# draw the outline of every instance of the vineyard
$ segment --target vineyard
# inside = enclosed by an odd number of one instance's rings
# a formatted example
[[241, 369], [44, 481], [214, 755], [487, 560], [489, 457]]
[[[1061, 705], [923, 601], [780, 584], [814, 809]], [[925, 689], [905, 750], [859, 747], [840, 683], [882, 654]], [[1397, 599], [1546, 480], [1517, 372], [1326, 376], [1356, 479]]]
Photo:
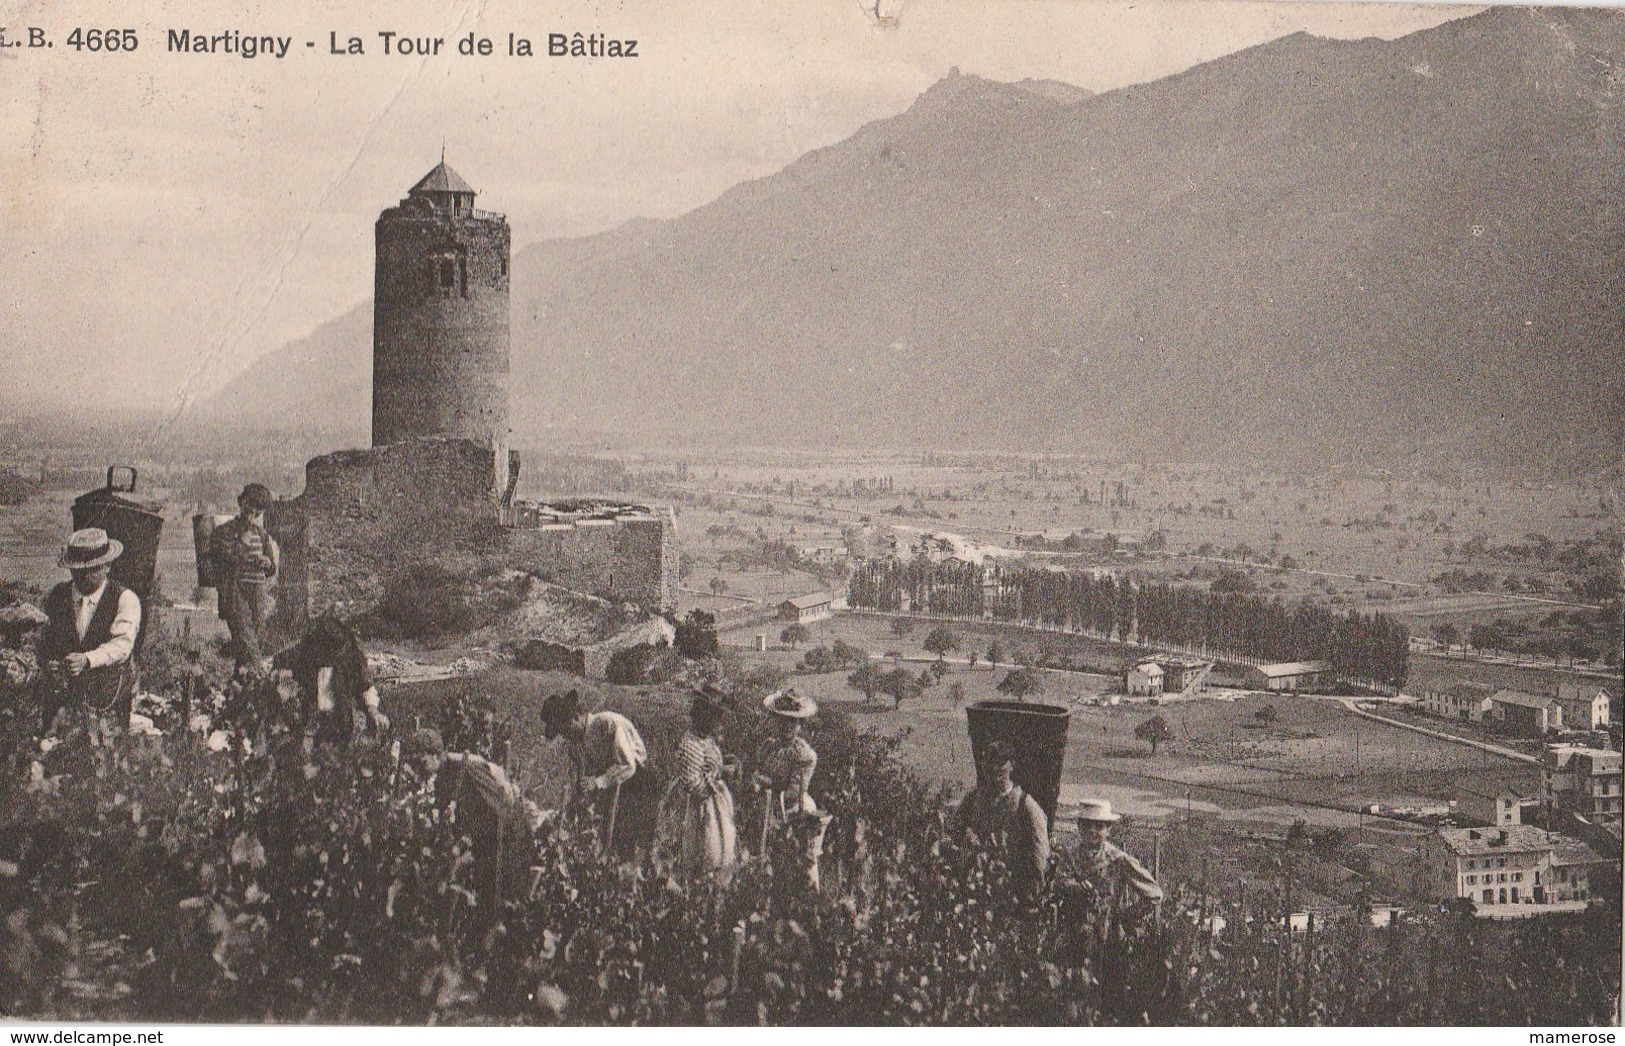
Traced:
[[921, 559], [906, 561], [871, 560], [858, 567], [849, 587], [852, 607], [1006, 621], [1057, 628], [1155, 647], [1166, 646], [1247, 661], [1329, 660], [1342, 679], [1396, 688], [1403, 686], [1408, 673], [1409, 637], [1401, 624], [1385, 614], [1339, 613], [1305, 603], [1291, 608], [1279, 601], [1239, 593], [1068, 572], [996, 564], [990, 568], [952, 560], [936, 563]]
[[[1016, 907], [999, 862], [965, 847], [945, 823], [945, 797], [902, 768], [893, 743], [859, 732], [837, 711], [819, 719], [810, 736], [820, 755], [816, 798], [838, 816], [825, 848], [823, 894], [808, 895], [773, 876], [774, 852], [745, 863], [728, 883], [681, 883], [655, 864], [617, 864], [601, 856], [591, 835], [560, 824], [542, 832], [536, 890], [509, 903], [494, 929], [473, 918], [469, 853], [422, 798], [405, 790], [388, 746], [365, 746], [343, 756], [272, 739], [246, 751], [239, 736], [221, 750], [186, 732], [96, 753], [93, 772], [52, 785], [9, 781], [0, 836], [0, 1009], [8, 1016], [136, 1020], [439, 1023], [886, 1025], [1047, 1024], [1580, 1024], [1612, 1021], [1620, 984], [1620, 912], [1613, 903], [1579, 916], [1494, 925], [1457, 911], [1417, 911], [1387, 930], [1353, 916], [1293, 934], [1265, 913], [1245, 922], [1223, 901], [1150, 913], [1110, 909], [1064, 876], [1040, 907]], [[526, 718], [493, 701], [479, 681], [463, 681], [419, 703], [461, 746], [492, 753], [532, 742]], [[664, 776], [681, 723], [682, 695], [626, 688], [611, 696], [645, 725], [653, 773]], [[753, 751], [761, 726], [743, 714], [727, 726], [731, 749]], [[1221, 911], [1233, 923], [1216, 937], [1202, 928]]]

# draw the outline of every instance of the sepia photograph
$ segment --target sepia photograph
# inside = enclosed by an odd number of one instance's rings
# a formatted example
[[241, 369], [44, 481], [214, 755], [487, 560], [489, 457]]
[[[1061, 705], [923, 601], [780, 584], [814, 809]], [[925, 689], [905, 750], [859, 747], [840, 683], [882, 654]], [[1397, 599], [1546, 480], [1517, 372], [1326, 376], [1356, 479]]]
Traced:
[[65, 1], [0, 11], [0, 1020], [15, 1042], [104, 1042], [15, 1030], [150, 1027], [360, 1028], [1121, 1028], [1512, 1029], [1505, 1042], [1609, 1043], [1621, 1020], [1622, 501], [1625, 470], [1625, 7], [1176, 0], [719, 0], [245, 5], [216, 0]]

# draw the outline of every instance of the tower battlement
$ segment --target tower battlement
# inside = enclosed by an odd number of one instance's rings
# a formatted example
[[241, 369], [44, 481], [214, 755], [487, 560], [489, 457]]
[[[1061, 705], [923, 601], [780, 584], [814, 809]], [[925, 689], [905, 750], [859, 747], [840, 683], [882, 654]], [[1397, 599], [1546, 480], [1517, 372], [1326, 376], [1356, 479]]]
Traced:
[[377, 447], [412, 438], [453, 437], [487, 440], [502, 448], [508, 443], [510, 350], [509, 299], [511, 232], [503, 215], [473, 208], [476, 192], [443, 161], [419, 181], [398, 206], [384, 210], [375, 225], [376, 261], [375, 267], [372, 444]]

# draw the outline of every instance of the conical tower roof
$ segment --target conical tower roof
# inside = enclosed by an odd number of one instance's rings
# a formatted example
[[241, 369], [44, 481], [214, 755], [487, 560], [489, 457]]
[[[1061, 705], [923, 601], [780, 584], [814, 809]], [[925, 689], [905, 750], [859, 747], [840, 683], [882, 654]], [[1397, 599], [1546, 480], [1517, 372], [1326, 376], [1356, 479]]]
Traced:
[[474, 194], [475, 190], [442, 160], [408, 191], [412, 195], [423, 193], [461, 193]]

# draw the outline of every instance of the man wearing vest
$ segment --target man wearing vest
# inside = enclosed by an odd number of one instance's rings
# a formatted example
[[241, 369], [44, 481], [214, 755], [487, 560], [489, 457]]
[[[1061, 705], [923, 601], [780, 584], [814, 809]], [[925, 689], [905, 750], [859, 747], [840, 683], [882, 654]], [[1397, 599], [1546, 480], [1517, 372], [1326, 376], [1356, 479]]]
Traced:
[[216, 573], [219, 615], [230, 631], [236, 664], [240, 667], [256, 668], [264, 655], [263, 635], [270, 613], [270, 588], [279, 569], [279, 548], [264, 526], [265, 513], [274, 501], [270, 490], [261, 483], [249, 483], [239, 495], [239, 515], [214, 530], [209, 540], [209, 553]]
[[958, 808], [954, 822], [960, 830], [972, 834], [981, 844], [1000, 850], [1008, 861], [1014, 885], [1022, 901], [1030, 903], [1038, 899], [1044, 888], [1050, 857], [1049, 825], [1047, 817], [1035, 799], [1013, 782], [1011, 776], [1016, 750], [1006, 742], [989, 743], [978, 768], [978, 784]]
[[52, 680], [43, 703], [42, 729], [49, 734], [60, 711], [67, 706], [93, 712], [111, 729], [120, 733], [128, 728], [134, 685], [130, 675], [131, 661], [141, 623], [142, 609], [139, 596], [109, 578], [109, 565], [123, 553], [123, 545], [98, 527], [73, 532], [58, 563], [71, 574], [71, 581], [58, 584], [46, 596], [44, 610], [48, 620], [38, 642], [38, 659]]

